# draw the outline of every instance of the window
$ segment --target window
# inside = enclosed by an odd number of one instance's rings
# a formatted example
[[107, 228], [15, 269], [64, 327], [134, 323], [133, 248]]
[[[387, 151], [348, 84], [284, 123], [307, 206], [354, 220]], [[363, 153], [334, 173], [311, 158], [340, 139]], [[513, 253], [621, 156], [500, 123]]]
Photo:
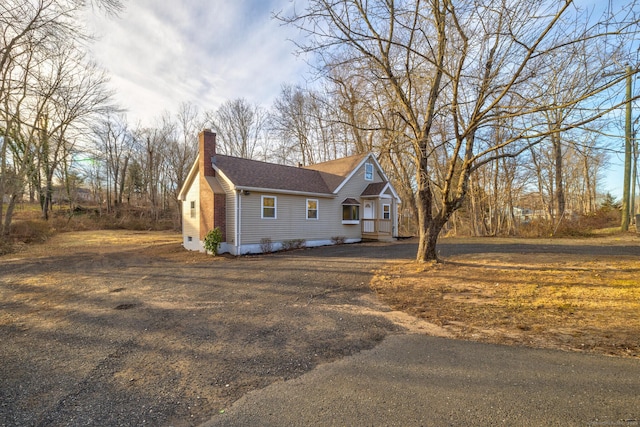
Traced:
[[355, 221], [355, 222], [359, 221], [359, 206], [357, 205], [343, 205], [343, 221]]
[[373, 179], [373, 164], [369, 163], [366, 163], [365, 166], [365, 180], [370, 181], [374, 180]]
[[196, 209], [195, 205], [196, 203], [195, 201], [191, 201], [190, 204], [190, 218], [196, 218]]
[[359, 224], [359, 213], [360, 205], [359, 201], [353, 198], [346, 198], [342, 203], [342, 224]]
[[383, 204], [383, 219], [387, 219], [386, 220], [390, 219], [390, 205], [388, 204]]
[[188, 242], [192, 242], [193, 239], [192, 236], [188, 236], [187, 239]]
[[276, 219], [276, 210], [277, 206], [276, 197], [266, 196], [262, 196], [262, 219]]
[[316, 199], [307, 199], [306, 218], [309, 219], [318, 219], [318, 200]]

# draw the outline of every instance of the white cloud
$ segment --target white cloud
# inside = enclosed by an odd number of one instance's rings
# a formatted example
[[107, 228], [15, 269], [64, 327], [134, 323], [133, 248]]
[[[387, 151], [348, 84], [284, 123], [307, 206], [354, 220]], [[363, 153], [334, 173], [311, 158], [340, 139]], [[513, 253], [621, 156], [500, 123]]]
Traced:
[[126, 3], [127, 8], [119, 18], [107, 19], [100, 17], [92, 18], [90, 26], [100, 37], [93, 49], [95, 58], [112, 75], [112, 84], [117, 92], [117, 100], [128, 112], [130, 121], [149, 124], [164, 111], [175, 111], [181, 102], [193, 102], [203, 109], [214, 109], [227, 99], [244, 98], [267, 107], [278, 94], [282, 83], [297, 83], [302, 81], [306, 64], [293, 55], [294, 45], [286, 39], [295, 32], [271, 18], [271, 11], [289, 8], [291, 4], [288, 0], [243, 0], [235, 2], [198, 0], [175, 2], [159, 2], [151, 0], [140, 0]]

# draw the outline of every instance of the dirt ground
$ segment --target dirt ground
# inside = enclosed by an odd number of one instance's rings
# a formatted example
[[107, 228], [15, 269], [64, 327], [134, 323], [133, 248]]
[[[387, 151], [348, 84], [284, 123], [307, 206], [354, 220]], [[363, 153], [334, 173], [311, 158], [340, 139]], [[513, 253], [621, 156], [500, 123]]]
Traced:
[[384, 316], [385, 307], [377, 301], [369, 287], [372, 269], [380, 263], [366, 258], [367, 245], [354, 245], [239, 258], [214, 257], [182, 250], [179, 235], [159, 232], [139, 233], [106, 231], [58, 234], [46, 244], [29, 247], [22, 253], [0, 257], [0, 426], [113, 425], [197, 425], [222, 411], [246, 392], [301, 375], [321, 363], [329, 362], [374, 346], [389, 333], [402, 328]]
[[[374, 346], [388, 334], [409, 331], [442, 336], [607, 353], [638, 357], [640, 327], [637, 314], [640, 241], [633, 236], [585, 241], [530, 242], [526, 241], [466, 240], [443, 241], [440, 250], [447, 263], [430, 266], [412, 264], [416, 242], [356, 244], [238, 258], [209, 256], [182, 250], [179, 235], [161, 232], [100, 231], [59, 234], [43, 245], [31, 246], [19, 253], [0, 258], [0, 425], [176, 425], [196, 425], [223, 411], [246, 392], [298, 376], [320, 365]], [[598, 313], [600, 329], [592, 327], [586, 312]], [[567, 285], [587, 283], [576, 296]], [[617, 293], [599, 297], [598, 290], [614, 289]], [[549, 288], [554, 292], [542, 294], [536, 290]]]
[[425, 265], [403, 260], [392, 260], [377, 272], [371, 283], [380, 299], [396, 310], [400, 310], [441, 327], [445, 336], [492, 343], [527, 346], [640, 358], [640, 235], [629, 234], [587, 239], [532, 240], [512, 239], [457, 239], [443, 245], [450, 252], [444, 263]]

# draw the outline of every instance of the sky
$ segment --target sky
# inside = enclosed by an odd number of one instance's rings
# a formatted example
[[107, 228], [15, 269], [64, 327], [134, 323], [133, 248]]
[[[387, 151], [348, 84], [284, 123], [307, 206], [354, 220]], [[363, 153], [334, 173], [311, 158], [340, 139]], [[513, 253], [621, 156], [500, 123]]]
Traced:
[[304, 82], [308, 65], [295, 54], [295, 46], [289, 39], [299, 37], [297, 30], [282, 25], [280, 21], [272, 18], [273, 12], [293, 10], [293, 3], [289, 0], [182, 0], [178, 1], [126, 0], [124, 11], [117, 17], [106, 17], [96, 13], [89, 18], [88, 29], [98, 37], [92, 48], [93, 58], [110, 74], [112, 87], [116, 92], [115, 101], [126, 110], [129, 123], [150, 126], [165, 111], [175, 113], [182, 102], [192, 102], [204, 110], [214, 110], [226, 100], [239, 98], [268, 107], [279, 94], [283, 83], [299, 84]]
[[[92, 14], [88, 20], [88, 29], [98, 37], [92, 48], [94, 59], [110, 74], [116, 102], [126, 110], [129, 123], [134, 126], [152, 126], [164, 112], [175, 113], [182, 102], [191, 102], [203, 110], [214, 110], [226, 100], [244, 98], [251, 103], [268, 108], [279, 94], [282, 84], [303, 84], [309, 76], [307, 63], [295, 53], [295, 45], [290, 39], [300, 38], [298, 31], [272, 18], [274, 12], [292, 11], [295, 3], [291, 0], [174, 0], [170, 1], [144, 0], [125, 0], [125, 10], [117, 17], [108, 18], [100, 14]], [[622, 157], [614, 154], [611, 158], [611, 165], [604, 175], [602, 191], [609, 191], [619, 199], [622, 194]]]

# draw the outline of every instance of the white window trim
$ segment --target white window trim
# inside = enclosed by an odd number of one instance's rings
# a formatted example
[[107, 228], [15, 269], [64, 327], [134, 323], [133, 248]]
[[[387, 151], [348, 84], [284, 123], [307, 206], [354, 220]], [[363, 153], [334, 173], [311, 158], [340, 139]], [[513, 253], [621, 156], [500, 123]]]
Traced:
[[[364, 177], [366, 181], [373, 181], [374, 175], [374, 168], [372, 163], [365, 163], [365, 172]], [[370, 175], [368, 178], [369, 172], [368, 174], [368, 169], [370, 169]]]
[[194, 201], [190, 201], [189, 208], [190, 214], [190, 218], [195, 218], [197, 217], [197, 213], [196, 202]]
[[[275, 196], [267, 196], [263, 195], [262, 197], [261, 195], [261, 219], [269, 219], [267, 220], [277, 219], [277, 197]], [[264, 202], [265, 198], [273, 199], [274, 201], [274, 207], [273, 205], [274, 212], [274, 216], [272, 217], [265, 217], [264, 214], [264, 209], [265, 207]]]
[[[306, 219], [309, 220], [319, 220], [319, 200], [317, 199], [306, 199]], [[316, 210], [315, 208], [316, 213], [316, 217], [314, 218], [310, 218], [309, 215], [309, 202], [312, 201], [316, 203]]]
[[[383, 204], [382, 207], [382, 219], [391, 219], [391, 205], [389, 204]], [[385, 207], [388, 207], [388, 212], [389, 218], [384, 218], [385, 214]]]
[[[361, 206], [357, 205], [358, 217], [358, 219], [350, 219], [348, 220], [342, 219], [342, 224], [345, 225], [353, 225], [360, 224], [360, 207]], [[345, 206], [357, 206], [355, 205], [343, 205], [343, 209], [344, 207]]]

